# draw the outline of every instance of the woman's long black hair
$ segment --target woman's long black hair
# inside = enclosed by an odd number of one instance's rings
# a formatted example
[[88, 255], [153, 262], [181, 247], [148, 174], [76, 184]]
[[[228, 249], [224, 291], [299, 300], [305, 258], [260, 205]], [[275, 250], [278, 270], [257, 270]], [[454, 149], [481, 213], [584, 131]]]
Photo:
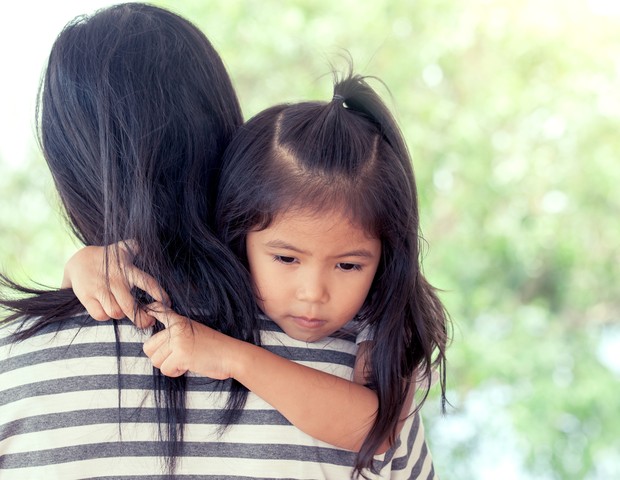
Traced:
[[440, 369], [442, 398], [445, 398], [445, 351], [448, 340], [449, 318], [434, 289], [426, 280], [421, 269], [419, 221], [416, 187], [410, 156], [398, 126], [384, 103], [363, 78], [350, 73], [343, 80], [335, 79], [334, 96], [330, 102], [313, 102], [276, 106], [259, 113], [241, 128], [227, 149], [217, 201], [217, 225], [223, 240], [247, 263], [245, 240], [249, 231], [268, 227], [276, 215], [289, 209], [314, 208], [319, 214], [342, 210], [366, 230], [382, 240], [382, 258], [372, 286], [358, 318], [372, 330], [374, 337], [367, 385], [378, 393], [379, 403], [376, 419], [358, 454], [355, 473], [361, 473], [364, 468], [373, 468], [373, 454], [387, 437], [394, 441], [395, 430], [409, 389], [414, 388], [416, 378], [424, 378], [428, 383], [417, 409], [426, 398], [433, 368]]
[[[237, 338], [257, 344], [256, 308], [247, 271], [229, 249], [223, 246], [212, 232], [214, 201], [223, 152], [237, 127], [242, 123], [242, 115], [232, 83], [219, 56], [205, 36], [192, 23], [166, 10], [145, 4], [131, 3], [104, 8], [92, 16], [78, 17], [66, 26], [53, 45], [39, 95], [38, 124], [40, 142], [72, 231], [84, 245], [109, 245], [120, 240], [135, 239], [140, 248], [135, 264], [155, 277], [170, 296], [174, 310]], [[8, 321], [36, 319], [16, 334], [16, 342], [84, 310], [70, 290], [36, 289], [16, 284], [3, 276], [3, 285], [22, 295], [17, 299], [2, 299], [0, 305], [13, 312]], [[185, 416], [185, 378], [169, 378], [156, 371], [154, 385], [167, 459], [172, 469], [181, 449]], [[230, 422], [247, 397], [247, 390], [234, 381], [223, 421]]]

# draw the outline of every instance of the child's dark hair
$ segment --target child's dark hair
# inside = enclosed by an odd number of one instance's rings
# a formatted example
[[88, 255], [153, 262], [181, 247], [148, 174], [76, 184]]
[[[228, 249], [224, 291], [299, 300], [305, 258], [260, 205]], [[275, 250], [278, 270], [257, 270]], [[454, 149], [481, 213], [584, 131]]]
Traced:
[[[91, 16], [78, 17], [64, 28], [53, 45], [39, 95], [38, 121], [41, 145], [72, 230], [85, 245], [109, 245], [120, 240], [135, 239], [140, 250], [135, 264], [155, 277], [169, 295], [176, 311], [239, 339], [257, 343], [256, 308], [247, 271], [230, 250], [221, 245], [211, 229], [217, 178], [223, 152], [237, 127], [242, 123], [242, 114], [232, 84], [221, 59], [204, 34], [189, 21], [169, 11], [145, 4], [131, 3], [107, 7]], [[84, 311], [71, 290], [45, 290], [20, 286], [3, 277], [3, 285], [28, 296], [15, 300], [2, 299], [1, 305], [14, 312], [8, 319], [37, 319], [17, 334], [16, 340], [27, 338], [43, 328]], [[166, 378], [157, 369], [154, 379], [158, 412], [171, 470], [182, 443], [185, 414], [185, 378]], [[224, 423], [229, 422], [245, 401], [247, 390], [234, 381]]]
[[[364, 468], [373, 468], [373, 454], [387, 437], [394, 440], [394, 434], [408, 390], [415, 387], [415, 379], [421, 376], [430, 384], [432, 369], [440, 369], [442, 398], [445, 398], [445, 350], [447, 345], [449, 320], [441, 302], [421, 271], [419, 221], [416, 187], [411, 161], [401, 133], [387, 107], [363, 78], [351, 73], [342, 80], [335, 79], [334, 96], [330, 102], [312, 102], [275, 106], [260, 113], [246, 123], [235, 136], [226, 152], [217, 203], [217, 225], [223, 240], [247, 263], [245, 240], [249, 231], [268, 227], [277, 214], [288, 210], [313, 208], [319, 213], [342, 211], [382, 242], [382, 258], [372, 286], [359, 317], [362, 322], [370, 327], [374, 337], [367, 385], [378, 393], [379, 407], [376, 419], [358, 454], [355, 473], [361, 473]], [[427, 397], [427, 387], [417, 409]]]

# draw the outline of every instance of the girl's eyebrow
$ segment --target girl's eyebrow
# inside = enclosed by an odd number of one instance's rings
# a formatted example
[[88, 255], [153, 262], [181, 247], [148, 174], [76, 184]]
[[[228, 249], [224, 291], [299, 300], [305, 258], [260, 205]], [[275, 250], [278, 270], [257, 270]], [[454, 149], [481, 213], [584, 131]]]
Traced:
[[369, 250], [363, 249], [358, 249], [360, 250], [355, 250], [338, 255], [334, 258], [353, 257], [360, 257], [372, 259], [374, 256]]
[[[296, 252], [302, 254], [309, 254], [309, 252], [305, 251], [290, 244], [281, 240], [271, 240], [265, 243], [267, 247], [284, 249]], [[334, 256], [333, 258], [358, 257], [373, 259], [374, 257], [373, 253], [366, 249], [357, 249]]]
[[284, 241], [276, 239], [277, 240], [270, 240], [264, 244], [268, 247], [277, 248], [289, 250], [299, 253], [303, 254], [307, 254], [309, 253], [292, 245]]

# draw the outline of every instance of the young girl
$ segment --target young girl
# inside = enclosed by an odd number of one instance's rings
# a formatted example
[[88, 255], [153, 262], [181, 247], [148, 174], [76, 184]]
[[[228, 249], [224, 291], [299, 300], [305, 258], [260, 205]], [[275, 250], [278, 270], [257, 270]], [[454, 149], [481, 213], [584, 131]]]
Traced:
[[[292, 423], [310, 435], [341, 447], [358, 451], [356, 470], [373, 469], [373, 455], [386, 451], [396, 438], [401, 420], [408, 416], [417, 379], [422, 379], [423, 391], [417, 409], [426, 397], [434, 368], [441, 372], [442, 398], [445, 391], [445, 356], [448, 322], [444, 307], [420, 270], [419, 223], [416, 189], [410, 158], [400, 131], [385, 105], [361, 77], [351, 75], [336, 82], [331, 102], [311, 102], [271, 107], [254, 117], [241, 128], [226, 151], [217, 199], [216, 220], [220, 237], [243, 260], [252, 277], [257, 302], [266, 318], [289, 336], [303, 344], [353, 330], [366, 338], [358, 354], [354, 378], [361, 386], [284, 359], [263, 348], [233, 338], [181, 316], [157, 302], [148, 312], [168, 327], [145, 342], [144, 351], [166, 376], [178, 376], [188, 371], [217, 379], [234, 378], [276, 408]], [[81, 287], [77, 295], [86, 305], [96, 305], [115, 317], [121, 315], [117, 299], [128, 298], [128, 287], [120, 287], [116, 294], [92, 285], [92, 266], [100, 265], [101, 250], [91, 250], [75, 257], [67, 266], [65, 283]], [[125, 257], [124, 269], [138, 275]]]

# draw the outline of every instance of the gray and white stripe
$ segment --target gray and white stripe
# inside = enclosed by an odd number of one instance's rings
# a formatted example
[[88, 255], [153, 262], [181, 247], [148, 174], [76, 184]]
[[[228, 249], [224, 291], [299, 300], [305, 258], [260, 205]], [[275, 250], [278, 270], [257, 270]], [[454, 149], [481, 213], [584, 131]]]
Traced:
[[[44, 330], [25, 341], [14, 343], [9, 337], [16, 324], [0, 324], [0, 477], [4, 480], [35, 478], [159, 479], [167, 478], [152, 391], [152, 366], [141, 350], [148, 335], [127, 322], [121, 322], [119, 329], [121, 358], [119, 363], [114, 330], [110, 323], [95, 322], [87, 316], [79, 316]], [[228, 383], [189, 375], [187, 399], [188, 410], [184, 444], [174, 478], [231, 480], [256, 479], [346, 479], [350, 477], [355, 454], [314, 439], [294, 427], [278, 412], [254, 394], [250, 394], [245, 408], [236, 423], [220, 433], [220, 412], [227, 399]], [[261, 338], [266, 348], [294, 361], [346, 378], [351, 378], [357, 348], [354, 334], [309, 344], [291, 339], [268, 320]], [[417, 414], [407, 420], [396, 446], [376, 459], [380, 472], [371, 479], [435, 479], [432, 460], [425, 443], [423, 427]]]

